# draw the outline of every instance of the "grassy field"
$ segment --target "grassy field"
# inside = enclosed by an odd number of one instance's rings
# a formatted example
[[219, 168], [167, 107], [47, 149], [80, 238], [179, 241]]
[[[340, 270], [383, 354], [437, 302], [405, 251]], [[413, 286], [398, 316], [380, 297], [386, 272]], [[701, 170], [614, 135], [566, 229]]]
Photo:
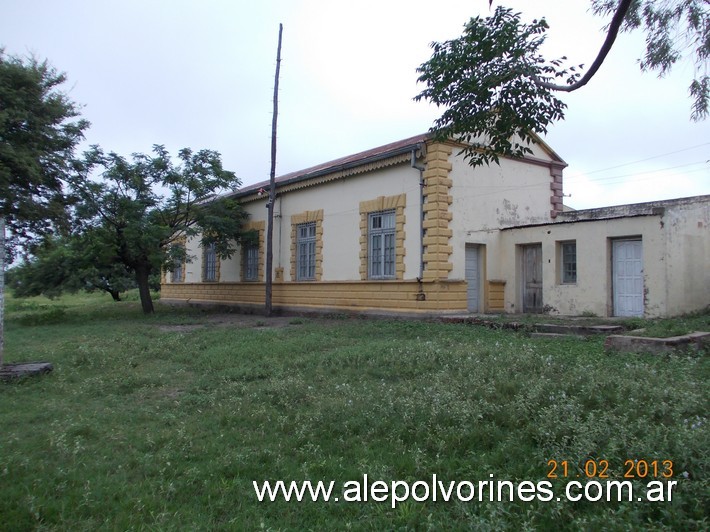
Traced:
[[[44, 360], [54, 363], [53, 374], [0, 385], [0, 529], [7, 530], [550, 530], [634, 530], [643, 529], [708, 530], [709, 495], [708, 356], [669, 356], [605, 355], [601, 339], [536, 339], [521, 333], [473, 326], [384, 319], [265, 318], [215, 315], [194, 310], [158, 308], [156, 316], [143, 317], [135, 300], [116, 304], [98, 295], [77, 295], [53, 301], [38, 298], [6, 301], [6, 362]], [[608, 480], [623, 480], [626, 460], [672, 461], [675, 486], [671, 502], [637, 502], [651, 476], [633, 479], [634, 500], [621, 502], [523, 501], [449, 501], [365, 502], [257, 501], [252, 481], [336, 481], [335, 495], [343, 495], [341, 485], [352, 480], [430, 482], [433, 474], [444, 482], [507, 480], [515, 483], [548, 481], [549, 461], [568, 462], [568, 479], [550, 480], [555, 495], [563, 495], [565, 483], [608, 463]], [[651, 325], [676, 332], [684, 326], [678, 319]], [[693, 329], [709, 324], [708, 315], [691, 318]]]

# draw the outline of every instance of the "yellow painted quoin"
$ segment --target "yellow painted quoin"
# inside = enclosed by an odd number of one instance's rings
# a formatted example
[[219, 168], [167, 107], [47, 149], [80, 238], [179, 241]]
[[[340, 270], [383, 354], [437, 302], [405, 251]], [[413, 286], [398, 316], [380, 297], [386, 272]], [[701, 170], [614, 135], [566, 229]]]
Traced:
[[423, 261], [424, 265], [423, 280], [427, 281], [448, 279], [449, 275], [453, 268], [450, 257], [453, 252], [453, 248], [450, 243], [453, 232], [449, 225], [454, 216], [449, 208], [453, 201], [450, 191], [453, 183], [449, 176], [452, 166], [449, 158], [453, 150], [452, 146], [444, 143], [428, 143], [426, 157], [426, 165], [423, 175], [424, 218], [423, 227], [425, 234], [423, 238]]

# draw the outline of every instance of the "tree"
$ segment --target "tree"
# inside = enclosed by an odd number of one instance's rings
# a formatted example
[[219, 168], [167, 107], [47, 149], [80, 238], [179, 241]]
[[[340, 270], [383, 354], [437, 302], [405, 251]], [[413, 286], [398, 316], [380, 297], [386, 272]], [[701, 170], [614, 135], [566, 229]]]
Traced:
[[[697, 121], [707, 118], [710, 108], [710, 76], [708, 70], [708, 60], [710, 56], [710, 5], [707, 0], [637, 0], [630, 3], [621, 26], [621, 31], [631, 31], [642, 28], [646, 33], [646, 49], [643, 58], [638, 62], [643, 71], [658, 71], [660, 76], [667, 74], [686, 54], [692, 58], [694, 63], [694, 75], [689, 87], [689, 94], [692, 99], [691, 119]], [[613, 12], [615, 2], [610, 0], [592, 0], [592, 9], [595, 14], [604, 16]]]
[[48, 237], [32, 250], [32, 257], [8, 272], [8, 284], [13, 290], [15, 297], [29, 297], [41, 295], [51, 298], [57, 297], [66, 291], [72, 293], [82, 290], [89, 292], [98, 290], [108, 292], [115, 301], [120, 301], [120, 293], [136, 287], [134, 273], [105, 253], [100, 244], [89, 232], [65, 237]]
[[[61, 185], [70, 170], [75, 147], [83, 137], [83, 132], [90, 124], [84, 120], [71, 121], [79, 116], [79, 109], [60, 88], [67, 78], [45, 62], [40, 62], [33, 58], [26, 60], [8, 56], [0, 48], [0, 154], [0, 366], [3, 362], [4, 272], [6, 253], [11, 256], [18, 241], [26, 240], [49, 230], [53, 224], [61, 225], [65, 219], [65, 199]], [[10, 232], [10, 239], [6, 244], [6, 226]]]
[[438, 139], [454, 138], [470, 145], [465, 151], [471, 165], [497, 163], [500, 155], [519, 157], [531, 152], [528, 146], [533, 139], [531, 133], [545, 133], [550, 124], [564, 118], [565, 104], [555, 94], [581, 89], [594, 76], [612, 48], [619, 31], [641, 29], [646, 32], [646, 53], [640, 63], [642, 70], [655, 70], [664, 75], [686, 54], [695, 60], [695, 75], [688, 91], [693, 101], [691, 115], [693, 121], [707, 118], [710, 101], [710, 81], [707, 62], [710, 55], [710, 12], [707, 0], [591, 0], [594, 12], [603, 15], [613, 14], [604, 43], [588, 71], [582, 76], [583, 65], [565, 66], [566, 57], [548, 61], [539, 53], [548, 25], [544, 19], [525, 24], [510, 8], [498, 7], [490, 18], [474, 17], [465, 25], [463, 35], [455, 40], [432, 44], [433, 56], [418, 68], [418, 81], [426, 83], [427, 88], [414, 98], [418, 101], [424, 99], [446, 108], [432, 128]]
[[[207, 149], [195, 153], [186, 148], [178, 153], [179, 164], [175, 165], [164, 146], [154, 145], [152, 157], [142, 154], [133, 154], [130, 161], [112, 152], [107, 155], [95, 145], [77, 165], [77, 177], [72, 182], [72, 190], [76, 197], [75, 213], [79, 232], [88, 235], [109, 261], [123, 265], [134, 274], [144, 313], [150, 313], [154, 311], [149, 285], [150, 276], [164, 268], [171, 271], [176, 261], [190, 260], [180, 240], [202, 233], [202, 246], [214, 244], [217, 255], [226, 259], [233, 254], [242, 236], [242, 226], [247, 214], [236, 201], [216, 196], [221, 192], [235, 189], [241, 182], [233, 173], [223, 169], [219, 153]], [[91, 179], [95, 170], [100, 172], [100, 179]]]

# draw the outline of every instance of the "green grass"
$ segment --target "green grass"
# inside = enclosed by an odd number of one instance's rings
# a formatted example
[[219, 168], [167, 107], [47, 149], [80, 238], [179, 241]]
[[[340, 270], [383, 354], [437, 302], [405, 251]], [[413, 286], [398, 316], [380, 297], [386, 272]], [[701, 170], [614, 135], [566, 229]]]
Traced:
[[[699, 530], [708, 528], [708, 358], [701, 356], [607, 356], [601, 339], [532, 339], [520, 333], [478, 327], [399, 320], [287, 318], [277, 327], [264, 317], [254, 326], [217, 326], [200, 310], [159, 308], [155, 316], [142, 317], [137, 300], [114, 304], [108, 296], [78, 295], [55, 300], [7, 300], [6, 361], [48, 360], [56, 365], [52, 374], [0, 386], [0, 528], [11, 530], [255, 530], [418, 530], [649, 529]], [[676, 488], [672, 502], [408, 502], [391, 509], [389, 502], [258, 502], [251, 484], [255, 480], [335, 480], [339, 485], [350, 480], [429, 480], [432, 474], [445, 481], [503, 479], [517, 482], [546, 480], [549, 459], [568, 460], [573, 473], [589, 459], [608, 460], [613, 478], [621, 476], [625, 459], [673, 460]]]
[[639, 335], [651, 337], [664, 337], [681, 336], [696, 331], [701, 331], [710, 332], [710, 307], [706, 310], [671, 319], [637, 320], [632, 321], [627, 325], [640, 329]]

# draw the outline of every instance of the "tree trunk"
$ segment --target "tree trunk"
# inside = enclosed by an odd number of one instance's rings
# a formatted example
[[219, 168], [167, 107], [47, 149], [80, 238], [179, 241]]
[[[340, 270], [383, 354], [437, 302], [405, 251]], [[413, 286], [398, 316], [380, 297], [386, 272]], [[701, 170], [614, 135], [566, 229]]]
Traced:
[[5, 221], [3, 217], [0, 217], [0, 369], [3, 365], [4, 345], [4, 297], [5, 275]]
[[[121, 302], [120, 296], [120, 292], [107, 286], [98, 284], [88, 281], [94, 288], [104, 291], [108, 293], [112, 296], [113, 301], [117, 302]], [[85, 283], [87, 281], [83, 280]]]
[[151, 296], [150, 294], [149, 279], [150, 272], [148, 267], [142, 266], [135, 269], [136, 281], [138, 286], [143, 313], [150, 314], [154, 312], [154, 308]]

